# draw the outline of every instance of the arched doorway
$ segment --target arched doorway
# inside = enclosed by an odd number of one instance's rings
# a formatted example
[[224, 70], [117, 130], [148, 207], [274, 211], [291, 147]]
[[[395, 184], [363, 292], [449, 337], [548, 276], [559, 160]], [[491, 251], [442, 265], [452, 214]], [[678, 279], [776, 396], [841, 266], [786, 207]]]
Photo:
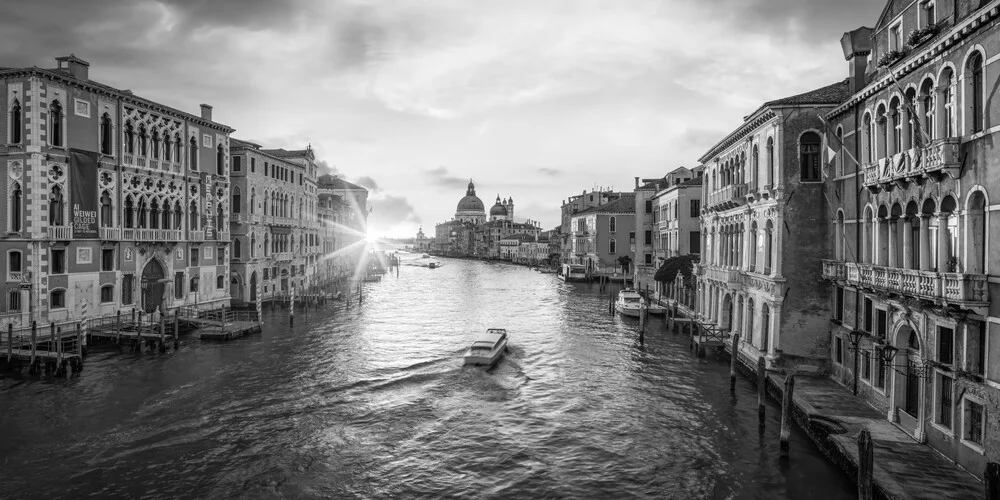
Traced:
[[[165, 287], [165, 273], [162, 265], [157, 258], [153, 258], [147, 264], [142, 272], [141, 285], [142, 308], [144, 312], [151, 313], [162, 306]], [[162, 308], [160, 312], [164, 312]]]
[[240, 277], [238, 273], [232, 273], [230, 281], [230, 293], [231, 299], [235, 302], [243, 302], [243, 288], [241, 285], [241, 281]]
[[250, 302], [257, 302], [257, 274], [254, 270], [251, 275], [249, 287], [249, 298]]
[[720, 321], [720, 328], [723, 330], [732, 330], [732, 319], [733, 305], [731, 295], [727, 293], [723, 297]]
[[921, 412], [923, 395], [921, 352], [920, 340], [918, 335], [911, 326], [904, 324], [898, 328], [892, 345], [898, 349], [893, 364], [901, 368], [893, 373], [893, 395], [892, 399], [896, 412], [896, 420], [899, 426], [915, 437], [919, 436], [922, 423]]

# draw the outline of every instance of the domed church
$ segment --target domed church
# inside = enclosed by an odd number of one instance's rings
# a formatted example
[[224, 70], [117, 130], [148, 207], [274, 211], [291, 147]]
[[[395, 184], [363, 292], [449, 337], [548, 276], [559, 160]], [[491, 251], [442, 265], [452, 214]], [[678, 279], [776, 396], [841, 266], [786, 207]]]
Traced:
[[501, 201], [501, 199], [498, 194], [495, 204], [490, 211], [490, 221], [513, 221], [513, 211], [514, 207], [512, 198]]
[[467, 189], [466, 195], [459, 201], [455, 216], [455, 220], [476, 224], [480, 224], [486, 221], [486, 215], [484, 205], [481, 199], [476, 195], [474, 182], [470, 179]]

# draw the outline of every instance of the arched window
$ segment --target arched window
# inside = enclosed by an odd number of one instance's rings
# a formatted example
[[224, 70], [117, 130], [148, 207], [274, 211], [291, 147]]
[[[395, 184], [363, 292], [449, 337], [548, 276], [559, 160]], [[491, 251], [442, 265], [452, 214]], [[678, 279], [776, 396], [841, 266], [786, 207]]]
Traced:
[[921, 86], [920, 101], [920, 110], [924, 114], [920, 118], [922, 121], [922, 127], [923, 134], [918, 139], [920, 144], [926, 145], [925, 139], [934, 139], [937, 135], [935, 117], [936, 112], [934, 94], [934, 85], [932, 80], [926, 79]]
[[818, 134], [810, 131], [801, 135], [799, 144], [800, 154], [800, 182], [814, 182], [821, 181], [820, 150], [820, 138]]
[[161, 227], [164, 229], [171, 229], [171, 206], [169, 200], [165, 200], [162, 205], [161, 220]]
[[63, 121], [62, 108], [58, 100], [54, 100], [50, 103], [49, 110], [49, 132], [50, 144], [53, 146], [63, 146]]
[[199, 222], [198, 207], [196, 202], [192, 201], [189, 208], [189, 230], [193, 231], [197, 231], [200, 226]]
[[224, 212], [222, 203], [218, 203], [217, 205], [216, 224], [215, 222], [216, 231], [222, 231], [224, 228]]
[[101, 136], [101, 150], [102, 154], [109, 155], [113, 154], [112, 135], [112, 126], [110, 116], [106, 113], [104, 113], [101, 118], [100, 132]]
[[183, 211], [182, 212], [180, 201], [176, 201], [174, 205], [173, 215], [173, 222], [172, 226], [176, 229], [182, 229]]
[[125, 219], [124, 228], [135, 228], [135, 223], [134, 202], [131, 195], [127, 195], [125, 199], [124, 206], [124, 215]]
[[746, 341], [752, 345], [754, 342], [754, 335], [755, 327], [754, 320], [755, 316], [754, 301], [752, 297], [747, 297], [746, 314]]
[[751, 176], [750, 183], [752, 188], [756, 189], [759, 181], [759, 152], [758, 145], [754, 144], [752, 151], [751, 172]]
[[900, 115], [900, 104], [898, 98], [893, 98], [890, 103], [889, 112], [889, 120], [891, 121], [892, 137], [890, 145], [891, 149], [887, 151], [887, 156], [891, 156], [901, 152], [902, 142], [902, 123]]
[[269, 215], [268, 210], [268, 200], [269, 196], [267, 191], [265, 189], [263, 196], [263, 215]]
[[256, 252], [256, 239], [255, 234], [251, 234], [250, 245], [250, 257], [251, 259], [255, 258]]
[[920, 118], [917, 116], [911, 116], [911, 112], [915, 111], [916, 99], [916, 91], [912, 88], [906, 90], [904, 97], [905, 104], [902, 108], [905, 110], [907, 119], [903, 121], [901, 128], [903, 132], [901, 140], [902, 148], [900, 152], [913, 148], [915, 144], [920, 144], [920, 138], [914, 136], [916, 129], [913, 124]]
[[984, 64], [982, 55], [978, 52], [968, 61], [968, 71], [971, 76], [971, 80], [968, 88], [971, 94], [966, 100], [971, 106], [971, 115], [970, 132], [975, 133], [983, 131], [985, 127], [985, 116], [984, 75]]
[[219, 144], [217, 148], [217, 175], [224, 175], [224, 164], [225, 154], [224, 149], [222, 144]]
[[23, 193], [20, 183], [14, 182], [11, 190], [10, 227], [12, 232], [20, 232], [22, 227], [22, 213]]
[[182, 152], [182, 142], [181, 138], [179, 134], [175, 134], [173, 142], [174, 146], [174, 150], [173, 161], [179, 163], [183, 161]]
[[148, 139], [147, 130], [144, 124], [140, 124], [139, 129], [139, 155], [145, 158], [148, 154]]
[[773, 267], [773, 248], [774, 230], [772, 221], [768, 220], [765, 227], [764, 244], [764, 275], [770, 275]]
[[837, 171], [836, 173], [838, 177], [844, 175], [844, 164], [842, 151], [843, 147], [843, 139], [844, 139], [842, 126], [838, 126], [835, 132], [835, 135], [837, 140], [835, 145], [837, 149], [836, 152], [836, 167]]
[[256, 199], [255, 192], [255, 188], [252, 187], [251, 190], [249, 204], [249, 213], [254, 215], [255, 211]]
[[758, 236], [758, 226], [756, 221], [752, 221], [750, 227], [750, 242], [752, 252], [749, 259], [749, 272], [756, 272], [756, 265], [760, 252]]
[[155, 159], [159, 159], [160, 155], [160, 139], [159, 132], [154, 129], [152, 133], [151, 142], [152, 140], [152, 157]]
[[124, 131], [125, 137], [125, 148], [127, 154], [134, 154], [135, 150], [135, 135], [133, 126], [131, 121], [127, 121], [125, 127]]
[[21, 107], [18, 100], [15, 99], [10, 110], [10, 144], [17, 144], [21, 143], [22, 126]]
[[938, 84], [942, 92], [941, 101], [938, 105], [943, 111], [943, 123], [940, 125], [942, 137], [949, 138], [955, 136], [955, 121], [954, 102], [953, 75], [950, 68], [946, 68], [942, 74]]
[[613, 238], [609, 240], [609, 253], [611, 254], [615, 254], [616, 252], [616, 240]]
[[61, 187], [57, 186], [53, 186], [50, 191], [49, 206], [49, 224], [55, 226], [64, 226], [64, 211], [65, 207], [64, 196]]
[[137, 210], [137, 228], [148, 228], [148, 204], [145, 197], [140, 197]]
[[240, 238], [233, 238], [233, 259], [241, 259], [242, 248], [241, 250], [242, 244]]
[[269, 235], [265, 234], [263, 247], [264, 251], [264, 256], [266, 257], [269, 253], [273, 251], [273, 250], [269, 245]]
[[103, 191], [100, 200], [100, 223], [101, 227], [113, 227], [113, 209], [111, 196], [108, 191]]
[[773, 188], [776, 176], [775, 173], [776, 166], [775, 165], [774, 146], [773, 137], [768, 137], [766, 145], [767, 161], [767, 183], [769, 188]]
[[224, 276], [220, 275], [218, 275], [216, 281], [216, 288], [219, 289], [223, 289], [224, 287]]
[[770, 317], [770, 309], [767, 303], [762, 303], [762, 310], [761, 331], [760, 350], [766, 353], [769, 349]]
[[189, 144], [189, 166], [190, 170], [198, 170], [198, 148], [197, 141], [195, 137], [191, 137]]
[[160, 217], [159, 202], [154, 198], [150, 204], [149, 225], [150, 229], [159, 229]]
[[166, 132], [164, 132], [163, 137], [163, 158], [164, 162], [172, 162], [172, 157], [171, 153], [172, 145], [169, 134]]
[[879, 105], [875, 119], [877, 129], [876, 133], [875, 146], [876, 146], [875, 153], [876, 158], [880, 159], [887, 156], [888, 138], [886, 109], [884, 105]]
[[616, 232], [616, 218], [615, 216], [611, 216], [610, 218], [609, 216], [609, 232], [613, 232], [612, 233]]
[[873, 144], [872, 123], [872, 117], [870, 113], [866, 112], [863, 117], [862, 122], [864, 136], [862, 141], [863, 153], [863, 158], [866, 163], [870, 163], [874, 161], [873, 149], [874, 150]]
[[234, 187], [232, 197], [232, 212], [235, 214], [241, 213], [241, 191], [239, 187]]

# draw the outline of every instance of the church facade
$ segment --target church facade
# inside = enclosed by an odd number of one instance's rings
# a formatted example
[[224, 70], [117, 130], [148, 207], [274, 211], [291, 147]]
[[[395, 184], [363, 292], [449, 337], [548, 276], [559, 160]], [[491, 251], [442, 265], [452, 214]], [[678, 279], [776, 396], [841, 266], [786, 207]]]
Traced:
[[517, 223], [514, 219], [514, 203], [512, 197], [502, 198], [498, 195], [487, 216], [484, 203], [476, 194], [475, 186], [471, 178], [465, 196], [458, 202], [454, 219], [435, 226], [435, 236], [431, 245], [432, 250], [442, 255], [494, 259], [510, 259], [510, 252], [505, 252], [502, 242], [514, 236], [523, 236], [535, 241], [542, 229], [531, 221]]

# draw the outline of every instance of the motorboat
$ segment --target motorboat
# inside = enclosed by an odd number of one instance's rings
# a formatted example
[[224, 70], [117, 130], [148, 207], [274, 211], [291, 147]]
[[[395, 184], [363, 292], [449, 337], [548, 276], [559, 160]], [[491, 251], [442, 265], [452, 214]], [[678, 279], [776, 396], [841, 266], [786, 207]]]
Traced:
[[632, 289], [622, 289], [619, 293], [615, 306], [616, 310], [622, 315], [632, 317], [639, 317], [643, 307], [641, 294]]
[[485, 334], [478, 335], [471, 347], [464, 353], [464, 363], [467, 365], [480, 365], [493, 366], [499, 359], [507, 349], [507, 343], [508, 339], [506, 330], [501, 328], [489, 328]]
[[439, 265], [439, 264], [435, 262], [432, 262], [428, 263], [427, 267], [431, 269], [436, 269]]
[[562, 279], [567, 282], [579, 282], [586, 281], [587, 277], [586, 267], [582, 265], [566, 264], [562, 264]]

